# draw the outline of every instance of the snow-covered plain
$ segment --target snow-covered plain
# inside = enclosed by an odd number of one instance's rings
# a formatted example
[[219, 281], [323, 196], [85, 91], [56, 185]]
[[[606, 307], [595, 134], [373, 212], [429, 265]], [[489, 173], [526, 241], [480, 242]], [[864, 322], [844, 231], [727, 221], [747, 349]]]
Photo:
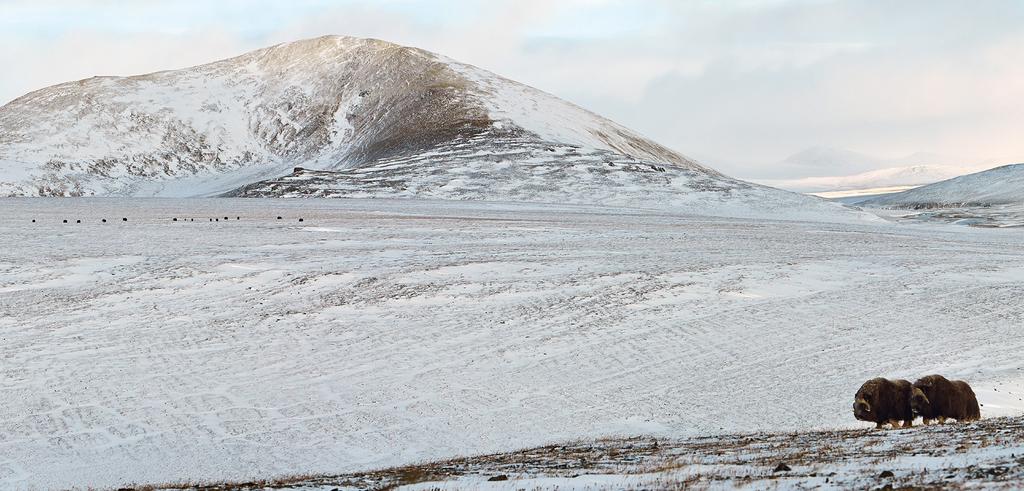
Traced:
[[504, 451], [579, 438], [642, 434], [678, 437], [740, 431], [862, 427], [849, 414], [853, 393], [863, 380], [878, 375], [912, 378], [937, 371], [973, 383], [986, 416], [1022, 414], [1024, 254], [1020, 231], [941, 226], [711, 218], [652, 210], [559, 205], [403, 200], [251, 200], [0, 199], [0, 488], [110, 487], [134, 483], [240, 480], [306, 473], [332, 474], [462, 455]]

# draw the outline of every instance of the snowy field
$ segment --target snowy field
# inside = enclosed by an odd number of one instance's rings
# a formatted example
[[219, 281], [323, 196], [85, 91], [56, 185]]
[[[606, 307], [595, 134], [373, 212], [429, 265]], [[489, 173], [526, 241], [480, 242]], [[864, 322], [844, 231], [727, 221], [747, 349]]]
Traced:
[[794, 222], [713, 218], [623, 209], [532, 204], [382, 200], [84, 200], [4, 199], [0, 205], [0, 488], [110, 487], [124, 484], [230, 480], [310, 473], [336, 474], [448, 457], [506, 451], [580, 438], [637, 434], [677, 437], [743, 431], [865, 427], [851, 418], [852, 395], [863, 380], [878, 375], [912, 378], [934, 372], [969, 380], [977, 390], [984, 417], [1023, 413], [1024, 250], [1021, 231], [928, 224]]

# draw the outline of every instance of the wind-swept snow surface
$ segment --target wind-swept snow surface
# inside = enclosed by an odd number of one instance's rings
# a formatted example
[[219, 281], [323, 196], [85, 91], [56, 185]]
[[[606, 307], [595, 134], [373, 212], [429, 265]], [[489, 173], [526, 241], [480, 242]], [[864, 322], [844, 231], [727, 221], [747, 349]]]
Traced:
[[[487, 200], [619, 206], [716, 216], [843, 221], [878, 220], [876, 216], [847, 208], [839, 204], [691, 169], [623, 157], [615, 152], [583, 149], [575, 146], [559, 145], [488, 133], [455, 142], [443, 149], [416, 156], [381, 160], [372, 165], [338, 171], [297, 170], [289, 175], [244, 186], [224, 195], [240, 197], [299, 197], [364, 198], [369, 197], [424, 198], [455, 200]], [[484, 158], [479, 151], [482, 141], [491, 147]]]
[[1019, 232], [1006, 230], [726, 219], [597, 207], [405, 200], [76, 200], [16, 199], [0, 202], [0, 456], [0, 488], [110, 487], [127, 484], [262, 478], [303, 473], [338, 473], [606, 435], [705, 435], [736, 431], [865, 426], [851, 419], [852, 394], [862, 381], [877, 375], [911, 378], [935, 372], [971, 381], [987, 416], [1021, 413], [1022, 382], [1024, 259]]

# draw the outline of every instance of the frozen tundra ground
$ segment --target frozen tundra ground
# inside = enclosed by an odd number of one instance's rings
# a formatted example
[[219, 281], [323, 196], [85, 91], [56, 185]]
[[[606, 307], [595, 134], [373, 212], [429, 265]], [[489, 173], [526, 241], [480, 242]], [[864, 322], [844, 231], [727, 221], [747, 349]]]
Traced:
[[503, 491], [544, 489], [557, 490], [758, 489], [813, 489], [956, 488], [1018, 489], [1024, 481], [1024, 417], [986, 419], [974, 424], [934, 426], [894, 431], [860, 430], [824, 430], [790, 433], [746, 433], [672, 439], [648, 437], [617, 438], [565, 443], [512, 452], [455, 459], [345, 475], [312, 477], [306, 476], [282, 480], [197, 486], [204, 490], [300, 489], [305, 490], [484, 490]]
[[876, 375], [910, 378], [937, 372], [972, 382], [986, 418], [1023, 413], [1024, 247], [1020, 229], [987, 229], [938, 224], [844, 223], [726, 219], [627, 209], [529, 204], [371, 200], [78, 200], [6, 199], [0, 207], [0, 488], [108, 487], [135, 484], [236, 481], [304, 474], [333, 475], [601, 437], [696, 438], [745, 432], [864, 428], [851, 416], [852, 395], [861, 382]]

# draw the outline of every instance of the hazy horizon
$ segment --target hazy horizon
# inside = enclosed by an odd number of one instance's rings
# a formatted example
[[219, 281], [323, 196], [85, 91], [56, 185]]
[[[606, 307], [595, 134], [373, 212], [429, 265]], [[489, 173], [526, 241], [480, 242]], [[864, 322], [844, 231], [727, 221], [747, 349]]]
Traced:
[[[372, 37], [434, 51], [542, 89], [611, 119], [731, 175], [745, 178], [776, 179], [855, 174], [923, 151], [937, 160], [912, 163], [953, 165], [1002, 164], [1024, 161], [1024, 145], [1017, 137], [1024, 129], [1024, 84], [1016, 83], [1024, 74], [1017, 55], [1024, 50], [1024, 34], [1017, 28], [1024, 19], [1024, 4], [998, 1], [975, 5], [945, 2], [795, 1], [791, 0], [715, 2], [640, 1], [484, 2], [449, 0], [435, 2], [383, 1], [221, 2], [210, 6], [199, 2], [31, 1], [0, 2], [0, 61], [13, 76], [0, 77], [0, 100], [5, 102], [44, 86], [99, 75], [130, 75], [202, 64], [282, 42], [330, 34]], [[809, 148], [836, 148], [871, 157], [859, 169], [836, 158], [788, 169], [778, 163]]]

